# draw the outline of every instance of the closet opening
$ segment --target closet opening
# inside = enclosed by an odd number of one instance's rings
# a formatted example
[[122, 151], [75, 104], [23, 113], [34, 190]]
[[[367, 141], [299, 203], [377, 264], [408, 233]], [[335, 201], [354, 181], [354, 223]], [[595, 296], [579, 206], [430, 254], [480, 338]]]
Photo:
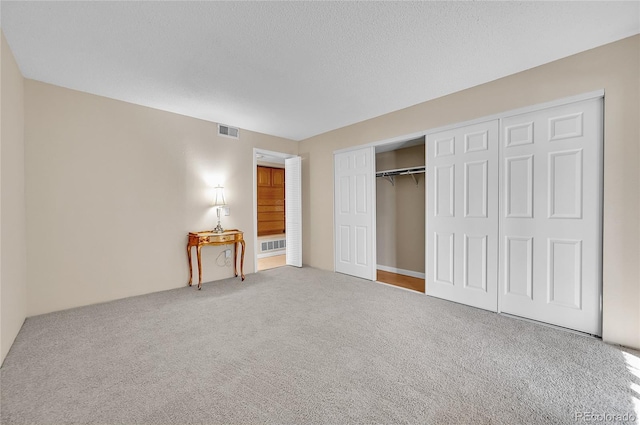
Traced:
[[377, 146], [375, 150], [376, 184], [376, 241], [377, 281], [415, 291], [425, 293], [425, 154], [425, 136], [410, 140]]

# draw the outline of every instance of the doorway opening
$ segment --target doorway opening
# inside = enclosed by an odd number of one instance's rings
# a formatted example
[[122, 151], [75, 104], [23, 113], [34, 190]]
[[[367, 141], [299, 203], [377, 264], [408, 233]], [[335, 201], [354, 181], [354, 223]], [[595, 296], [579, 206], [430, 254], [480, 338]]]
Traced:
[[420, 133], [374, 143], [367, 146], [334, 151], [334, 271], [370, 280], [390, 284], [419, 292], [425, 293], [425, 136]]
[[376, 182], [376, 281], [420, 292], [425, 294], [425, 136], [411, 140], [376, 146], [375, 150]]
[[258, 271], [284, 266], [286, 262], [286, 237], [285, 214], [285, 194], [286, 176], [284, 166], [284, 158], [267, 156], [263, 154], [258, 154], [257, 163], [257, 179], [256, 183], [257, 197], [257, 203]]
[[254, 149], [254, 206], [255, 272], [261, 271], [288, 265], [301, 267], [301, 180], [300, 157], [295, 155], [258, 149]]

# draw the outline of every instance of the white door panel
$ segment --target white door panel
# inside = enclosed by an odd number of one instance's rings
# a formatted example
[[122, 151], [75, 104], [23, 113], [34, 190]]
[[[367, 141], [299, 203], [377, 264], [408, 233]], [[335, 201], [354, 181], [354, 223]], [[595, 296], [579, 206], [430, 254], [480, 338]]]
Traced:
[[498, 121], [494, 120], [441, 132], [427, 136], [427, 223], [426, 294], [433, 296], [497, 312], [498, 199]]
[[373, 236], [375, 217], [374, 181], [375, 177], [375, 157], [374, 148], [365, 148], [357, 150], [335, 154], [335, 187], [335, 270], [339, 272], [371, 280], [375, 280], [375, 243]]
[[301, 193], [301, 157], [285, 158], [285, 174], [286, 178], [285, 189], [286, 234], [286, 264], [298, 267], [302, 267], [302, 216]]
[[597, 335], [601, 335], [601, 198], [602, 176], [602, 99], [596, 99], [533, 112], [504, 119], [502, 123], [502, 183], [503, 191], [500, 284], [500, 311]]

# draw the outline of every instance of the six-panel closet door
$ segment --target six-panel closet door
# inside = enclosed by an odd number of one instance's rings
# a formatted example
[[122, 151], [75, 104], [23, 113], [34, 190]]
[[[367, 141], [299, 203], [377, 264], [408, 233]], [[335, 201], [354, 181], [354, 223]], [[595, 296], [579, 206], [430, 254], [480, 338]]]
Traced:
[[375, 225], [375, 150], [372, 146], [360, 149], [334, 154], [334, 193], [335, 271], [370, 280], [375, 280], [376, 276], [375, 259], [375, 240], [373, 236]]
[[502, 235], [500, 243], [500, 311], [601, 336], [601, 222], [603, 122], [602, 99], [598, 98], [502, 119], [501, 174], [502, 208]]
[[426, 141], [427, 186], [426, 226], [427, 230], [426, 263], [426, 294], [492, 311], [497, 311], [498, 211], [498, 119], [428, 135]]
[[493, 311], [498, 311], [601, 336], [602, 205], [603, 100], [598, 98], [543, 109], [427, 135], [427, 269], [426, 294]]
[[[426, 294], [432, 296], [492, 311], [498, 311], [601, 336], [603, 99], [599, 97], [515, 115], [504, 114], [502, 118], [433, 133], [426, 136], [427, 195], [426, 216]], [[335, 256], [336, 271], [373, 280], [375, 276], [374, 205], [374, 148], [368, 147], [335, 154]]]

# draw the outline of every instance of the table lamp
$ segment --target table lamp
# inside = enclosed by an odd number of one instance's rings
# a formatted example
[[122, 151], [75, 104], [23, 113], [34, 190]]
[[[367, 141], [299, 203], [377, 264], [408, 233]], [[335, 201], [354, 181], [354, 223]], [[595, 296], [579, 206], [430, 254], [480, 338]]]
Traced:
[[221, 225], [220, 218], [220, 213], [221, 207], [225, 206], [226, 204], [224, 197], [223, 187], [219, 185], [215, 187], [215, 193], [213, 206], [216, 207], [217, 213], [218, 223], [213, 232], [221, 233], [225, 231], [224, 230]]

